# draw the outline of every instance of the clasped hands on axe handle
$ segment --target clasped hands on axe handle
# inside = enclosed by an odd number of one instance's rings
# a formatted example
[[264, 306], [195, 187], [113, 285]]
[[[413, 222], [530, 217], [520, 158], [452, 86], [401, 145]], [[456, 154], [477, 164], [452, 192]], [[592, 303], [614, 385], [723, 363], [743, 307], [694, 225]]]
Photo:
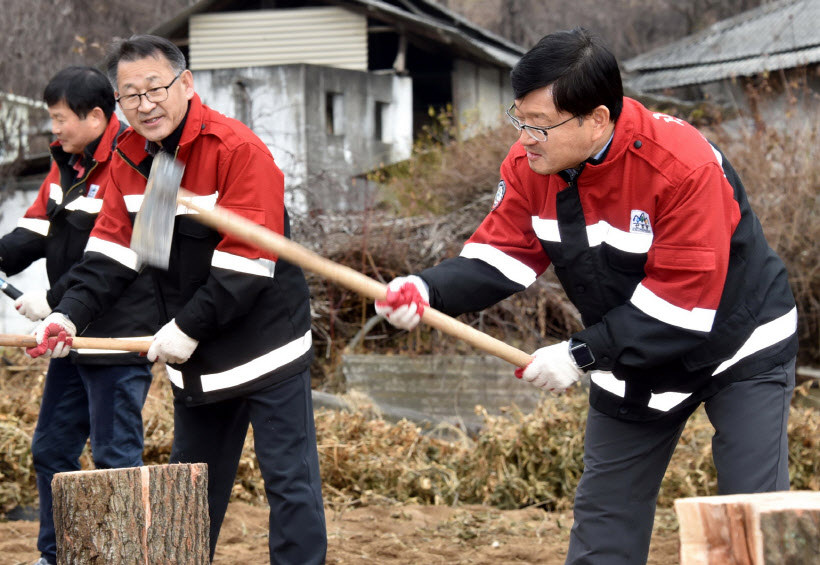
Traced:
[[[195, 212], [191, 217], [204, 224], [268, 251], [304, 269], [315, 273], [371, 299], [382, 300], [386, 298], [387, 286], [355, 270], [325, 258], [281, 235], [251, 221], [244, 217], [217, 206], [211, 211], [192, 203], [193, 194], [180, 188], [177, 203]], [[462, 340], [479, 349], [519, 367], [525, 367], [534, 359], [530, 355], [430, 307], [425, 307], [420, 320], [445, 333]]]

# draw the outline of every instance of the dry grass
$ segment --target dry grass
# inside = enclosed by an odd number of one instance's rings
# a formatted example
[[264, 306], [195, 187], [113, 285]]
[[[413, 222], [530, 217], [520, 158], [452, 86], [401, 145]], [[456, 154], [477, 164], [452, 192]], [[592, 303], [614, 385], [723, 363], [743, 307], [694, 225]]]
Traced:
[[760, 124], [756, 127], [749, 125], [738, 127], [734, 124], [714, 128], [710, 133], [713, 139], [727, 155], [743, 181], [753, 207], [760, 220], [769, 243], [776, 250], [787, 266], [792, 289], [798, 304], [801, 351], [800, 355], [802, 363], [817, 366], [820, 360], [820, 230], [817, 219], [820, 214], [820, 111], [815, 110], [813, 115], [784, 116], [784, 122], [776, 127]]
[[[378, 503], [466, 504], [475, 503], [506, 509], [537, 506], [556, 511], [570, 508], [575, 487], [583, 468], [582, 459], [587, 402], [586, 392], [578, 386], [562, 396], [548, 398], [530, 414], [524, 414], [512, 407], [502, 416], [488, 416], [480, 406], [475, 409], [484, 416], [485, 427], [477, 437], [460, 436], [457, 440], [443, 440], [407, 420], [392, 424], [380, 419], [375, 410], [360, 398], [355, 413], [318, 409], [315, 416], [325, 499], [329, 507], [341, 508]], [[29, 446], [39, 405], [45, 362], [32, 362], [18, 350], [3, 349], [0, 378], [0, 516], [19, 505], [36, 505], [36, 490]], [[711, 462], [711, 426], [702, 410], [698, 410], [687, 425], [664, 481], [659, 504], [668, 507], [675, 498], [715, 494], [715, 477]], [[793, 407], [789, 428], [792, 489], [820, 490], [820, 411]], [[146, 424], [144, 459], [146, 464], [167, 464], [171, 446], [173, 423], [170, 386], [160, 370], [156, 375], [143, 415]], [[243, 452], [234, 491], [234, 499], [265, 505], [264, 492], [249, 433]], [[81, 461], [84, 469], [93, 468], [87, 451]], [[805, 394], [805, 384], [796, 395]]]

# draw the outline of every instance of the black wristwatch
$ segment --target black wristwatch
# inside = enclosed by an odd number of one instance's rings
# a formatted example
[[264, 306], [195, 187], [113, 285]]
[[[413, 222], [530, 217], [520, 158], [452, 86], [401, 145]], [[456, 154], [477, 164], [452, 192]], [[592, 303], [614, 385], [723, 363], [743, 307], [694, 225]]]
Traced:
[[570, 356], [577, 367], [584, 370], [595, 362], [595, 358], [589, 346], [585, 343], [570, 339], [569, 342], [569, 350]]

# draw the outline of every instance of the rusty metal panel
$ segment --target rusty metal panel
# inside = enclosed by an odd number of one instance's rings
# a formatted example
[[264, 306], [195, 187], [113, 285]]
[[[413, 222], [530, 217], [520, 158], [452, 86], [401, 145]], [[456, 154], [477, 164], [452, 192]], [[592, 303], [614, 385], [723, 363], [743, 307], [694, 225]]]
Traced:
[[192, 16], [190, 22], [189, 67], [194, 70], [247, 67], [303, 63], [367, 71], [367, 26], [365, 17], [338, 7], [315, 7], [309, 8], [213, 13]]

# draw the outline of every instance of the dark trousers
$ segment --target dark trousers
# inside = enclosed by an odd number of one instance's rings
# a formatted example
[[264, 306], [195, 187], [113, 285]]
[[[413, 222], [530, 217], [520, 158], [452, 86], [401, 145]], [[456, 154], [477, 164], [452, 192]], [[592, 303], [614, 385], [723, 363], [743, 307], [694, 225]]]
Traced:
[[47, 373], [40, 410], [31, 448], [38, 489], [40, 524], [37, 548], [50, 563], [56, 563], [56, 543], [52, 510], [53, 504], [51, 482], [55, 473], [76, 471], [80, 469], [79, 457], [89, 438], [95, 467], [100, 469], [142, 466], [143, 437], [142, 409], [152, 380], [151, 365], [76, 365], [65, 358], [51, 359]]
[[[628, 422], [613, 418], [591, 408], [588, 417], [585, 436], [584, 471], [576, 492], [574, 507], [574, 519], [566, 564], [571, 565], [645, 565], [648, 557], [657, 497], [663, 477], [687, 420], [696, 407], [660, 420], [645, 422]], [[719, 495], [789, 490], [787, 430], [790, 402], [794, 386], [795, 360], [785, 364], [753, 378], [732, 384], [704, 402], [705, 410], [715, 430], [712, 441], [712, 450], [718, 478]]]
[[208, 496], [210, 520], [210, 548], [212, 561], [222, 522], [226, 512], [249, 424], [253, 427], [254, 445], [270, 508], [269, 527], [270, 563], [280, 565], [308, 565], [325, 563], [327, 540], [310, 384], [309, 371], [305, 371], [260, 391], [236, 398], [196, 407], [186, 407], [183, 401], [174, 400], [174, 439], [171, 456], [171, 463], [206, 463], [208, 467]]

